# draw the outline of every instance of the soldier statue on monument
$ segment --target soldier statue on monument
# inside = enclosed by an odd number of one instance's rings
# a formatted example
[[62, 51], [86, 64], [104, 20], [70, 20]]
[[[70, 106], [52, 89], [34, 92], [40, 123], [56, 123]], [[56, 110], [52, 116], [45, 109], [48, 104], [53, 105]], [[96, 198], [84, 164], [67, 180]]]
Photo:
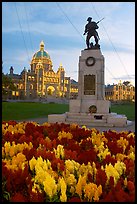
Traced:
[[[98, 32], [95, 30], [99, 28], [97, 24], [101, 21], [98, 21], [97, 23], [91, 20], [93, 19], [90, 17], [89, 16], [87, 20], [88, 22], [85, 27], [85, 31], [83, 35], [85, 35], [87, 33], [86, 41], [87, 47], [87, 49], [94, 49], [92, 48], [97, 49], [101, 48], [100, 47], [99, 43], [98, 45], [99, 37]], [[90, 43], [90, 39], [93, 35], [95, 40], [95, 45], [92, 44], [94, 43]]]

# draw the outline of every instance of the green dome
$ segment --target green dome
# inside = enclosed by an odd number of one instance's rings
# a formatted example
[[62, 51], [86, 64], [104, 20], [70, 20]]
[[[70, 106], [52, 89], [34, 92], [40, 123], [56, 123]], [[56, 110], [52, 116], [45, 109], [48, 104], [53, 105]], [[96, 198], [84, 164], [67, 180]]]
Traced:
[[45, 42], [41, 41], [40, 46], [40, 50], [36, 52], [33, 56], [34, 59], [39, 58], [45, 57], [49, 59], [50, 59], [50, 57], [48, 53], [48, 51], [47, 53], [44, 49], [44, 43]]
[[49, 55], [46, 51], [40, 50], [34, 54], [33, 58], [38, 58], [45, 57], [50, 59], [50, 56]]

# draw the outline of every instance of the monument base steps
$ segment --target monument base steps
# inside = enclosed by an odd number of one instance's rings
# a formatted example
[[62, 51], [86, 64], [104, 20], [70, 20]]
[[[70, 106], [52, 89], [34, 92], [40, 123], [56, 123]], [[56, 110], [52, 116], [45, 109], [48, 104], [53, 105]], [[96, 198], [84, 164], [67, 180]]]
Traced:
[[70, 124], [75, 123], [81, 126], [86, 125], [84, 126], [91, 127], [124, 127], [130, 125], [131, 125], [131, 121], [129, 122], [127, 122], [127, 117], [124, 115], [118, 115], [117, 113], [101, 114], [102, 113], [97, 114], [97, 113], [89, 115], [88, 113], [73, 113], [67, 112], [63, 114], [56, 114], [48, 115], [48, 122], [51, 123], [63, 123]]

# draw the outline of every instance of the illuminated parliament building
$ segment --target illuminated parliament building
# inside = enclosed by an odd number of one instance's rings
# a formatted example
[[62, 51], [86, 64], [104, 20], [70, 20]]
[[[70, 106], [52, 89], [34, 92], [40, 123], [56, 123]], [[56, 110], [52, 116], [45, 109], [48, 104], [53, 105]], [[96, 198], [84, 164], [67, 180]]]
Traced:
[[19, 74], [14, 74], [14, 70], [12, 66], [10, 69], [10, 74], [8, 75], [12, 80], [18, 89], [15, 91], [11, 91], [9, 94], [9, 99], [35, 99], [40, 98], [45, 99], [49, 96], [59, 98], [59, 97], [68, 99], [71, 98], [75, 98], [77, 95], [78, 91], [77, 82], [69, 77], [65, 77], [65, 70], [61, 63], [56, 73], [53, 69], [52, 61], [48, 52], [44, 50], [44, 43], [42, 40], [40, 44], [40, 48], [33, 56], [30, 65], [30, 69], [27, 71], [25, 67], [19, 76]]
[[[33, 56], [30, 65], [30, 69], [27, 71], [25, 67], [22, 72], [19, 74], [15, 74], [14, 71], [13, 67], [10, 68], [10, 74], [7, 75], [11, 78], [17, 89], [18, 90], [14, 91], [9, 90], [8, 95], [8, 99], [19, 99], [23, 100], [25, 99], [29, 100], [38, 99], [45, 99], [50, 98], [50, 97], [55, 98], [76, 99], [78, 95], [78, 82], [65, 76], [65, 71], [64, 67], [60, 64], [58, 69], [56, 73], [53, 69], [52, 61], [48, 52], [44, 50], [44, 43], [42, 40], [40, 44], [40, 48]], [[121, 83], [105, 86], [105, 98], [108, 100], [113, 101], [128, 100], [135, 101], [135, 87], [129, 83], [129, 84], [124, 83], [119, 82]]]

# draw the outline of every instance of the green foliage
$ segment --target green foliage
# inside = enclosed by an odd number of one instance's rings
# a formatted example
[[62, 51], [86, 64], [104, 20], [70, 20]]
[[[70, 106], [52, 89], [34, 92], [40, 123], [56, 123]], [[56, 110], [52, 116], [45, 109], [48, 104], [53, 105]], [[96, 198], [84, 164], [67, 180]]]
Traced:
[[6, 177], [2, 178], [2, 196], [3, 202], [8, 202], [10, 199], [10, 194], [11, 193], [7, 192], [6, 187], [6, 178], [4, 178]]
[[13, 82], [12, 83], [12, 79], [7, 75], [4, 75], [4, 73], [2, 73], [2, 95], [7, 95], [9, 90], [10, 92], [12, 90], [13, 91], [17, 89]]

